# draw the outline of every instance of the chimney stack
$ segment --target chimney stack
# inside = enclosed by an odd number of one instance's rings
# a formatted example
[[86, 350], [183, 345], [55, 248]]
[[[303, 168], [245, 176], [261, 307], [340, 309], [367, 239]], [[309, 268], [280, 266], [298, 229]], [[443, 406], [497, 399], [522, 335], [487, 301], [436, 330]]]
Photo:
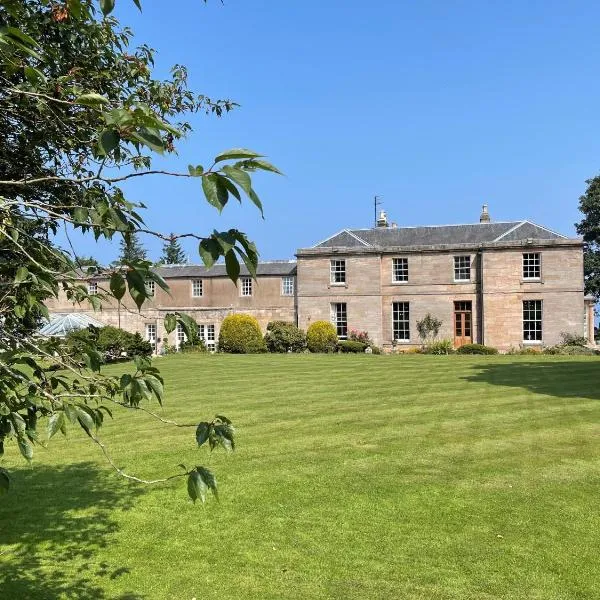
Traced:
[[483, 203], [482, 210], [480, 217], [480, 223], [490, 223], [491, 219], [488, 210], [488, 205]]
[[386, 214], [384, 210], [381, 210], [379, 217], [377, 220], [377, 228], [384, 228], [388, 227], [387, 215]]

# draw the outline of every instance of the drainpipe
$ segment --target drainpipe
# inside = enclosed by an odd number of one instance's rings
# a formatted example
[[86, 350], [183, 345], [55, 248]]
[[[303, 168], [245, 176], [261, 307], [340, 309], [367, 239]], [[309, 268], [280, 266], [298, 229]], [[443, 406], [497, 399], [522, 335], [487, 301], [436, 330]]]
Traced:
[[484, 330], [484, 283], [483, 260], [483, 248], [480, 246], [477, 253], [477, 273], [476, 296], [477, 323], [478, 335], [478, 343], [483, 344], [485, 343]]

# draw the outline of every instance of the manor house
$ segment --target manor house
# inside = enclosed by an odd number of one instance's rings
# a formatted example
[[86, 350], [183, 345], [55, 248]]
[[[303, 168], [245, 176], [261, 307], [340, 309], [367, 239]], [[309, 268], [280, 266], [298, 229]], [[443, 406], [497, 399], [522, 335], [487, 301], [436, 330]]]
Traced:
[[[558, 344], [563, 333], [586, 337], [592, 344], [594, 340], [594, 298], [584, 297], [582, 240], [572, 239], [528, 221], [492, 222], [485, 204], [478, 223], [462, 225], [399, 227], [389, 223], [383, 211], [373, 229], [346, 229], [313, 246], [297, 250], [297, 261], [260, 262], [255, 280], [243, 268], [237, 286], [227, 278], [223, 264], [209, 269], [195, 265], [160, 266], [155, 268], [171, 288], [169, 295], [149, 281], [150, 299], [139, 313], [133, 304], [105, 304], [100, 312], [94, 313], [88, 307], [73, 305], [61, 297], [49, 307], [51, 313], [83, 312], [103, 323], [138, 332], [157, 345], [178, 344], [186, 338], [180, 328], [169, 335], [164, 330], [164, 314], [175, 311], [187, 313], [198, 323], [200, 336], [214, 350], [221, 322], [227, 315], [238, 312], [255, 315], [264, 331], [269, 320], [293, 321], [305, 330], [314, 320], [332, 321], [341, 340], [353, 329], [367, 331], [374, 342], [386, 350], [419, 346], [416, 323], [428, 313], [442, 321], [438, 339], [452, 339], [456, 347], [472, 342], [494, 346], [502, 351], [524, 346], [539, 347]], [[108, 287], [108, 282], [100, 278], [88, 280], [89, 292]]]

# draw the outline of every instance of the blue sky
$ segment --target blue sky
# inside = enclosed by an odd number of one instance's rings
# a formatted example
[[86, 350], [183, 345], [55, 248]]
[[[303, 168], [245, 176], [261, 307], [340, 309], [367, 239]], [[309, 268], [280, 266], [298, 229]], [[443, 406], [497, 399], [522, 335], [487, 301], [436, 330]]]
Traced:
[[[215, 98], [232, 98], [242, 106], [222, 119], [200, 115], [193, 119], [195, 131], [166, 166], [185, 170], [188, 163], [207, 164], [219, 150], [242, 145], [265, 153], [287, 176], [258, 176], [256, 187], [265, 205], [265, 221], [252, 206], [228, 206], [220, 216], [204, 202], [197, 182], [156, 177], [137, 179], [126, 188], [130, 198], [148, 204], [147, 224], [164, 232], [203, 232], [235, 226], [246, 231], [257, 243], [263, 259], [292, 258], [297, 247], [307, 247], [341, 229], [372, 226], [374, 194], [381, 196], [390, 219], [402, 226], [477, 222], [482, 202], [488, 203], [493, 221], [529, 219], [572, 236], [579, 217], [577, 203], [587, 179], [600, 172], [599, 98], [600, 4], [593, 2], [538, 1], [512, 2], [305, 0], [210, 0], [206, 6], [199, 0], [168, 2], [145, 0], [141, 15], [128, 0], [118, 0], [116, 15], [136, 32], [136, 39], [157, 48], [157, 73], [162, 76], [174, 62], [187, 65], [192, 89]], [[117, 257], [117, 243], [95, 246], [92, 241], [78, 241], [78, 248], [107, 262]], [[153, 259], [160, 254], [160, 242], [145, 240]], [[191, 262], [199, 262], [195, 244], [185, 243]]]

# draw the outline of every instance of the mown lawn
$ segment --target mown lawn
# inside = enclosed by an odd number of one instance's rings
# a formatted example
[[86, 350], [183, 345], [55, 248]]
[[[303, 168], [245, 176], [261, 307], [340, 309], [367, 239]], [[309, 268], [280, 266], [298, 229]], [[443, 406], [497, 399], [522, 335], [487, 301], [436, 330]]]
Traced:
[[148, 479], [177, 471], [177, 463], [207, 464], [217, 473], [223, 500], [195, 506], [188, 499], [183, 481], [151, 488], [129, 484], [110, 471], [96, 447], [73, 429], [68, 441], [56, 438], [47, 450], [38, 449], [34, 468], [26, 468], [10, 446], [3, 464], [13, 472], [13, 490], [0, 501], [0, 597], [8, 599], [279, 599], [283, 598], [396, 599], [600, 599], [600, 360], [593, 358], [545, 357], [315, 356], [187, 356], [159, 359], [169, 389], [163, 415], [186, 423], [222, 413], [233, 419], [238, 429], [238, 450], [230, 455], [195, 448], [193, 431], [163, 425], [142, 414], [123, 411], [100, 432], [119, 465]]

